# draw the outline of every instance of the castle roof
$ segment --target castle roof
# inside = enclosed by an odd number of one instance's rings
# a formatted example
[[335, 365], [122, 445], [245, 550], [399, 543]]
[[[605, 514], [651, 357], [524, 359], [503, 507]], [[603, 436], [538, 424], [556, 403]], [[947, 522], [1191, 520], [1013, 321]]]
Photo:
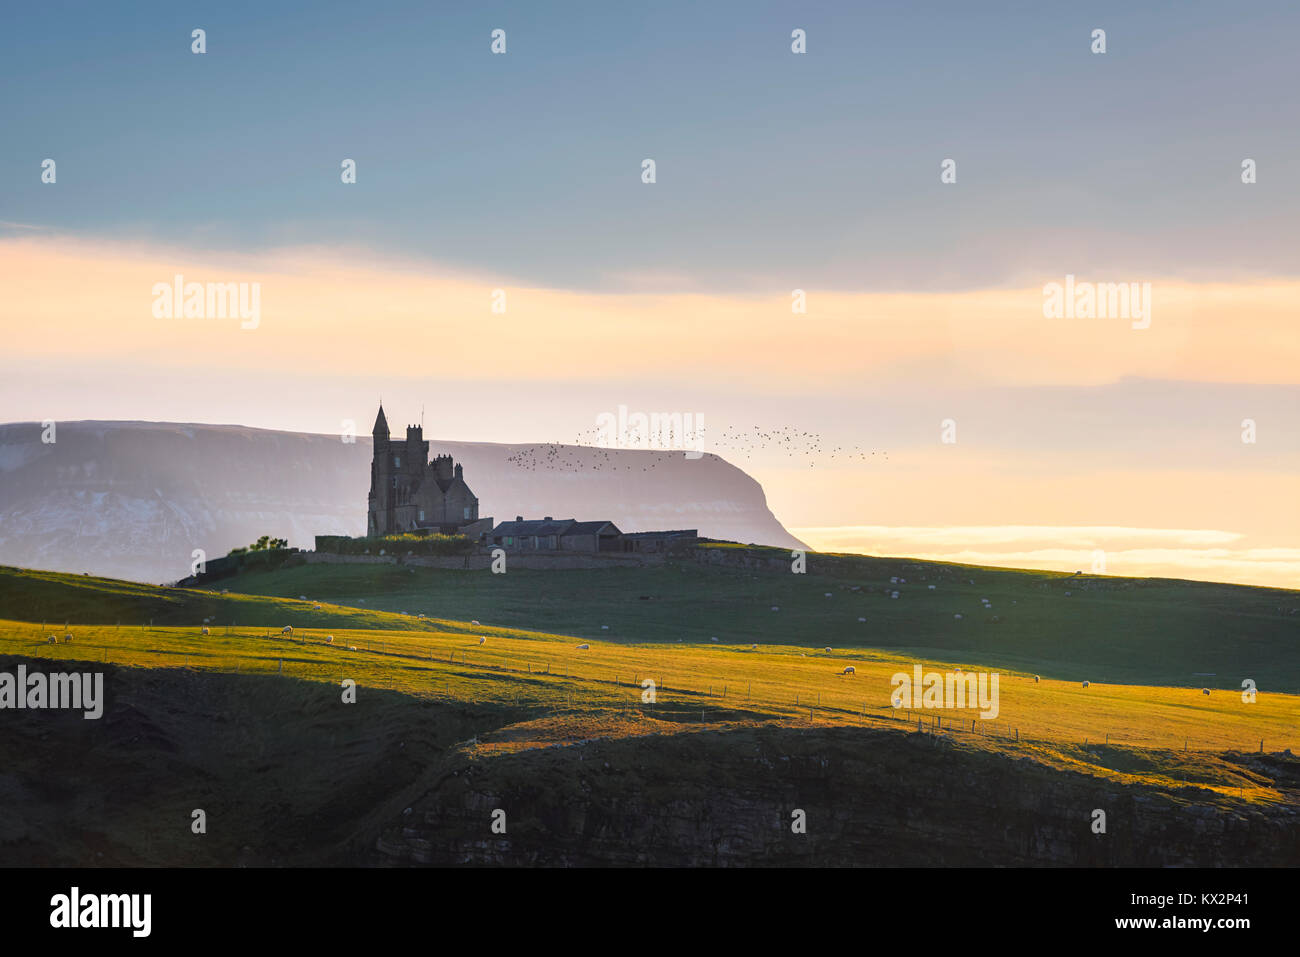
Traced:
[[619, 535], [619, 530], [610, 521], [588, 521], [580, 522], [573, 519], [544, 519], [542, 520], [521, 520], [502, 522], [491, 531], [494, 536], [544, 536], [555, 535], [561, 537], [582, 534], [597, 534], [608, 529]]
[[386, 436], [389, 434], [389, 428], [384, 411], [381, 404], [379, 408], [378, 414], [372, 431], [372, 435], [377, 435], [382, 434]]

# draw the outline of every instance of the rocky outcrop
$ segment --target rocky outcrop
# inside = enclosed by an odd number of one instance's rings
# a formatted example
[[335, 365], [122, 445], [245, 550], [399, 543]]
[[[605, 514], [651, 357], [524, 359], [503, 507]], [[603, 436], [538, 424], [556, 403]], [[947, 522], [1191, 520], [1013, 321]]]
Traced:
[[[1207, 790], [1126, 785], [1047, 767], [1026, 756], [1010, 756], [956, 746], [941, 736], [860, 729], [797, 729], [772, 727], [722, 732], [705, 731], [647, 738], [600, 740], [463, 762], [378, 838], [370, 862], [405, 865], [846, 866], [1180, 866], [1293, 865], [1300, 857], [1300, 830], [1294, 803], [1261, 807]], [[1294, 796], [1300, 765], [1292, 758], [1250, 757]], [[506, 834], [491, 832], [492, 814], [497, 808], [506, 812]], [[1106, 810], [1106, 834], [1092, 833], [1093, 810]], [[792, 832], [793, 813], [806, 814], [806, 834]]]

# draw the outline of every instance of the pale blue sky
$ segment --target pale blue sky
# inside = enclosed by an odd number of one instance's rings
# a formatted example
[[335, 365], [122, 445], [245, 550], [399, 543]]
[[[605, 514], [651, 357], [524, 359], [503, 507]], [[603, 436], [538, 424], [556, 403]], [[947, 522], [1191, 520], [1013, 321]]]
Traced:
[[[1299, 8], [1295, 3], [512, 3], [142, 3], [11, 4], [0, 39], [0, 219], [82, 234], [244, 249], [304, 242], [351, 243], [557, 288], [746, 290], [755, 288], [948, 289], [996, 286], [1038, 275], [1122, 269], [1125, 275], [1192, 278], [1295, 274], [1300, 159]], [[49, 155], [59, 163], [59, 190], [42, 190], [38, 164]], [[1259, 163], [1259, 184], [1244, 190], [1237, 169], [1247, 155]], [[958, 161], [958, 184], [941, 189], [938, 163], [948, 156]], [[339, 162], [358, 160], [358, 186], [340, 189]], [[645, 156], [658, 161], [658, 184], [642, 186], [638, 166]], [[489, 32], [507, 30], [508, 54], [489, 54]], [[208, 54], [189, 53], [193, 27], [207, 29]], [[788, 50], [793, 27], [808, 31], [808, 54]], [[1108, 53], [1089, 52], [1092, 28], [1107, 29]]]

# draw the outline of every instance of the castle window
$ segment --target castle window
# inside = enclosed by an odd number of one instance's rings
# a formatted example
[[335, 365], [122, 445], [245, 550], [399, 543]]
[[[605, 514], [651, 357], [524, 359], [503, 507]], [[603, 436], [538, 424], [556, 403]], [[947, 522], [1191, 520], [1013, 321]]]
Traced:
[[400, 468], [400, 456], [394, 456], [394, 468]]
[[468, 506], [463, 509], [463, 518], [466, 520], [470, 519], [471, 515], [470, 514], [471, 510]]
[[513, 545], [514, 543], [513, 537], [507, 536], [505, 539], [505, 544], [509, 546]]
[[425, 515], [424, 510], [418, 510], [418, 521], [425, 521]]

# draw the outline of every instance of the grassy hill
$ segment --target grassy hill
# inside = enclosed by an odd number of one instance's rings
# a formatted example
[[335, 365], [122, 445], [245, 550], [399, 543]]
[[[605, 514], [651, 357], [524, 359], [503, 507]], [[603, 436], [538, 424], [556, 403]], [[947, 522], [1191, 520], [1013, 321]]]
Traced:
[[[232, 591], [268, 598], [304, 595], [346, 608], [400, 612], [626, 642], [749, 643], [868, 648], [1031, 671], [1064, 679], [1239, 689], [1245, 677], [1270, 690], [1300, 693], [1300, 591], [1161, 579], [1135, 579], [999, 569], [895, 559], [809, 554], [807, 574], [789, 573], [789, 552], [748, 548], [716, 549], [737, 563], [751, 561], [764, 566], [716, 565], [687, 559], [652, 568], [554, 572], [519, 569], [503, 574], [383, 565], [315, 565], [244, 575], [221, 583]], [[260, 607], [295, 625], [302, 606]], [[0, 612], [8, 607], [0, 575]], [[235, 620], [274, 624], [281, 618]]]
[[[1282, 751], [1300, 747], [1300, 698], [1278, 691], [1295, 676], [1295, 592], [1193, 583], [1096, 579], [901, 561], [812, 556], [806, 576], [762, 568], [762, 552], [740, 550], [754, 568], [681, 562], [642, 570], [483, 573], [380, 566], [308, 566], [221, 582], [227, 594], [11, 569], [0, 570], [0, 651], [12, 664], [108, 672], [109, 709], [102, 723], [12, 711], [0, 749], [0, 797], [13, 812], [0, 832], [6, 860], [123, 863], [301, 863], [382, 861], [618, 862], [628, 845], [619, 828], [647, 827], [640, 862], [700, 863], [698, 840], [657, 802], [655, 781], [695, 780], [718, 798], [679, 812], [698, 822], [761, 802], [801, 801], [837, 816], [845, 842], [819, 844], [817, 862], [872, 863], [898, 825], [878, 818], [888, 803], [933, 839], [900, 843], [891, 863], [907, 862], [910, 847], [945, 847], [943, 862], [1115, 863], [1268, 862], [1291, 846], [1272, 834], [1297, 804], [1297, 767]], [[984, 721], [973, 711], [898, 711], [889, 702], [892, 675], [919, 662], [929, 669], [999, 670], [999, 715]], [[1074, 811], [1122, 800], [1136, 847], [1169, 846], [1156, 857], [1125, 856], [1073, 838]], [[529, 837], [504, 849], [477, 838], [481, 805], [509, 799], [524, 805]], [[1195, 828], [1170, 831], [1145, 809], [1152, 801], [1210, 816], [1232, 833], [1236, 858]], [[771, 862], [804, 863], [808, 850], [762, 844], [769, 839], [747, 831], [727, 845], [738, 863], [760, 853]], [[851, 792], [879, 797], [827, 804], [826, 760], [842, 760]], [[188, 837], [188, 810], [198, 805], [222, 823], [213, 840], [195, 845]], [[573, 842], [575, 807], [600, 818], [608, 838]], [[593, 784], [580, 755], [595, 741], [606, 767], [629, 768]], [[954, 786], [951, 774], [996, 783], [988, 796]], [[1035, 819], [1033, 808], [1053, 808], [1029, 837], [1004, 838]], [[1261, 693], [1253, 704], [1241, 701], [1240, 675], [1257, 679]], [[798, 786], [780, 770], [787, 758], [803, 765]], [[342, 704], [340, 687], [355, 680], [359, 705]], [[1030, 803], [1023, 808], [989, 800], [1014, 792]], [[60, 785], [70, 765], [83, 769], [78, 786]], [[875, 780], [883, 767], [905, 775], [892, 785]], [[72, 641], [48, 644], [68, 620]], [[918, 739], [943, 746], [913, 755]], [[886, 842], [861, 844], [862, 827]]]

